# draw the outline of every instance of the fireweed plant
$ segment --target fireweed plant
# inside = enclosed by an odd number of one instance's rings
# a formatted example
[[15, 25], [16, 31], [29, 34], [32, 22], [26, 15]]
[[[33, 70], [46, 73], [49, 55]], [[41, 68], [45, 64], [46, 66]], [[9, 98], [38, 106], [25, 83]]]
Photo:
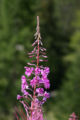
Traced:
[[46, 91], [45, 90], [45, 89], [49, 89], [50, 87], [50, 83], [47, 77], [49, 73], [50, 72], [49, 67], [45, 67], [40, 63], [45, 62], [47, 61], [46, 50], [47, 49], [43, 48], [43, 44], [41, 40], [40, 30], [39, 25], [39, 16], [37, 16], [37, 26], [35, 36], [35, 42], [32, 44], [33, 48], [34, 46], [33, 51], [32, 50], [29, 54], [28, 52], [29, 58], [32, 58], [31, 62], [26, 64], [28, 65], [24, 67], [25, 71], [25, 73], [26, 74], [22, 75], [21, 80], [21, 91], [22, 95], [17, 94], [17, 100], [19, 100], [19, 101], [23, 106], [25, 110], [26, 116], [23, 112], [22, 110], [21, 114], [17, 109], [16, 107], [16, 116], [17, 120], [19, 120], [19, 114], [23, 120], [44, 120], [43, 117], [43, 113], [42, 106], [50, 96], [50, 94]]

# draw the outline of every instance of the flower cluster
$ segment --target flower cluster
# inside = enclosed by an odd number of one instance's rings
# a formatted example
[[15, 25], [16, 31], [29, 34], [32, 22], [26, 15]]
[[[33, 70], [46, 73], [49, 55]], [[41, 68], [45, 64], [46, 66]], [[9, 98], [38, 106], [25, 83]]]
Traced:
[[[38, 67], [35, 68], [31, 67], [25, 67], [25, 75], [22, 75], [21, 80], [22, 82], [21, 87], [21, 91], [23, 94], [23, 96], [18, 95], [17, 98], [18, 100], [25, 97], [26, 97], [26, 99], [29, 94], [29, 90], [33, 89], [31, 90], [33, 90], [34, 87], [36, 87], [35, 90], [35, 94], [37, 98], [41, 97], [42, 96], [43, 97], [42, 101], [39, 101], [43, 103], [44, 99], [46, 101], [47, 98], [49, 98], [49, 93], [46, 92], [46, 90], [45, 92], [43, 88], [47, 89], [50, 88], [50, 83], [47, 77], [49, 72], [49, 68], [48, 67], [44, 67], [44, 69], [41, 68], [41, 69]], [[31, 77], [32, 74], [34, 77], [32, 79], [28, 77]]]
[[[45, 89], [49, 89], [50, 87], [50, 83], [48, 77], [48, 75], [50, 71], [49, 67], [44, 67], [41, 65], [39, 65], [39, 63], [45, 61], [45, 62], [48, 60], [44, 60], [47, 58], [46, 53], [45, 54], [46, 49], [42, 47], [43, 43], [42, 45], [41, 38], [39, 28], [39, 17], [37, 17], [37, 31], [35, 35], [35, 37], [36, 41], [31, 45], [35, 47], [34, 48], [33, 51], [29, 53], [29, 57], [32, 58], [33, 58], [34, 56], [35, 60], [32, 60], [30, 64], [29, 62], [28, 64], [29, 65], [24, 67], [25, 71], [25, 73], [26, 74], [22, 75], [21, 80], [21, 89], [22, 95], [17, 94], [17, 100], [19, 100], [23, 105], [25, 109], [27, 116], [27, 120], [43, 120], [42, 104], [44, 104], [46, 100], [50, 97], [50, 94], [46, 91], [45, 90]], [[26, 104], [25, 99], [29, 100], [31, 104], [30, 103], [30, 107], [27, 102]]]

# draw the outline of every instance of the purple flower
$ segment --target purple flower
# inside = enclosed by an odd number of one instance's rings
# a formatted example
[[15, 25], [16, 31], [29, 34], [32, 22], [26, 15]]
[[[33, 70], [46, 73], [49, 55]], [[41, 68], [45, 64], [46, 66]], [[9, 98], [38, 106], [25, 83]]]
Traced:
[[48, 75], [50, 71], [49, 67], [45, 67], [44, 72]]
[[44, 104], [45, 103], [47, 99], [44, 97], [43, 96], [42, 104]]
[[19, 99], [23, 98], [23, 96], [17, 95], [17, 100], [21, 100]]
[[28, 93], [27, 91], [26, 93], [26, 89], [28, 88], [28, 85], [26, 84], [22, 84], [21, 87], [21, 92], [25, 95], [29, 94]]
[[30, 84], [32, 87], [32, 89], [35, 85], [36, 87], [37, 81], [37, 80], [35, 76], [30, 82]]
[[21, 90], [24, 95], [24, 92], [27, 88], [28, 90], [28, 85], [26, 81], [26, 77], [23, 75], [21, 78], [22, 81], [21, 86]]
[[35, 73], [36, 75], [40, 74], [41, 71], [40, 68], [36, 67], [35, 69]]
[[41, 74], [43, 77], [47, 77], [47, 76], [49, 73], [50, 72], [49, 67], [44, 67], [44, 69], [41, 69]]
[[26, 75], [29, 77], [29, 75], [30, 77], [34, 69], [33, 67], [29, 68], [31, 67], [23, 67], [26, 69], [25, 74]]
[[21, 84], [21, 92], [24, 93], [25, 88], [26, 90], [26, 85], [25, 84]]
[[[47, 99], [48, 97], [49, 99], [50, 95], [47, 91], [44, 91], [44, 89], [45, 87], [46, 89], [50, 87], [50, 83], [47, 77], [49, 73], [50, 72], [49, 67], [44, 67], [43, 65], [39, 64], [44, 61], [45, 62], [46, 62], [45, 58], [47, 58], [46, 53], [45, 54], [46, 50], [47, 49], [43, 48], [41, 40], [40, 32], [39, 27], [39, 17], [37, 17], [37, 30], [35, 36], [36, 41], [33, 44], [34, 48], [33, 49], [29, 54], [30, 59], [31, 58], [36, 57], [30, 61], [32, 62], [30, 63], [26, 63], [28, 64], [28, 68], [27, 66], [23, 67], [25, 68], [25, 75], [22, 75], [21, 80], [21, 88], [22, 96], [18, 95], [17, 96], [17, 100], [20, 100], [20, 104], [21, 102], [26, 112], [26, 118], [22, 118], [24, 119], [31, 120], [43, 120], [43, 116], [42, 105]], [[27, 77], [32, 77], [30, 78]], [[42, 86], [44, 87], [43, 89]], [[45, 59], [42, 59], [43, 58]], [[25, 99], [22, 99], [23, 98]]]
[[50, 94], [49, 93], [45, 91], [43, 99], [41, 103], [42, 104], [44, 104], [46, 101], [50, 96]]
[[50, 83], [48, 79], [44, 79], [44, 86], [46, 89], [50, 88]]
[[40, 84], [44, 84], [44, 86], [46, 89], [50, 88], [50, 83], [47, 77], [46, 76], [42, 76], [42, 77], [39, 81]]
[[24, 91], [24, 96], [27, 96], [28, 94], [28, 93], [25, 89]]
[[45, 74], [43, 69], [41, 69], [41, 75], [43, 76], [47, 75]]
[[[31, 116], [29, 120], [43, 120], [43, 114], [41, 105], [38, 99], [35, 98], [34, 103], [34, 108], [32, 112], [32, 119]], [[32, 102], [31, 104], [33, 104]]]
[[49, 93], [45, 91], [44, 96], [46, 99], [50, 97], [50, 94]]
[[37, 85], [39, 86], [40, 77], [38, 76], [34, 77], [30, 82], [30, 86], [31, 84], [32, 88]]
[[26, 78], [23, 74], [21, 78], [23, 85], [26, 81]]
[[44, 89], [42, 88], [38, 88], [37, 87], [36, 92], [42, 94], [44, 93]]

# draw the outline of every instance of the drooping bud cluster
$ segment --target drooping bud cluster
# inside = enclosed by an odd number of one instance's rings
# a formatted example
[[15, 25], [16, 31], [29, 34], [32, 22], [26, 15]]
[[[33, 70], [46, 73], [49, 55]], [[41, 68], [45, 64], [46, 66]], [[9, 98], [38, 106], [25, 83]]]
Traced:
[[[35, 35], [35, 39], [36, 39], [34, 43], [31, 45], [34, 46], [33, 52], [32, 50], [29, 54], [28, 52], [30, 58], [32, 59], [31, 62], [32, 63], [26, 63], [29, 65], [24, 67], [25, 71], [25, 73], [26, 74], [22, 75], [21, 80], [21, 89], [22, 95], [17, 95], [17, 100], [18, 100], [22, 103], [24, 107], [26, 112], [27, 120], [43, 120], [42, 104], [44, 104], [44, 103], [47, 99], [48, 97], [49, 99], [50, 95], [46, 90], [45, 92], [45, 89], [49, 89], [50, 87], [50, 83], [48, 79], [48, 75], [50, 71], [49, 68], [50, 67], [43, 67], [43, 65], [39, 65], [42, 63], [39, 63], [44, 61], [46, 62], [45, 58], [47, 58], [46, 53], [45, 54], [46, 49], [42, 47], [43, 45], [41, 39], [40, 31], [39, 26], [39, 18], [37, 15], [37, 31]], [[25, 103], [25, 99], [29, 101], [31, 104], [29, 105], [26, 101]]]

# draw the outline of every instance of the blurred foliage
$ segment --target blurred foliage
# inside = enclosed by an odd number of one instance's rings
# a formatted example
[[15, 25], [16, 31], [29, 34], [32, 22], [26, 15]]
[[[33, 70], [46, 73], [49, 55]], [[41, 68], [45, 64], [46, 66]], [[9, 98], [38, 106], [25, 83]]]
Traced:
[[78, 115], [80, 115], [80, 10], [77, 10], [76, 13], [76, 18], [74, 22], [72, 24], [74, 28], [74, 31], [72, 37], [71, 35], [71, 40], [70, 45], [72, 48], [73, 52], [68, 55], [67, 56], [65, 59], [66, 61], [67, 59], [67, 61], [70, 66], [67, 71], [66, 74], [66, 78], [65, 76], [66, 81], [64, 81], [62, 86], [61, 89], [58, 94], [59, 94], [57, 98], [55, 99], [57, 104], [56, 104], [54, 108], [56, 116], [59, 120], [62, 120], [64, 118], [66, 120], [68, 120], [69, 116], [69, 113], [70, 115], [73, 111], [74, 112]]
[[20, 78], [23, 73], [24, 75], [24, 66], [26, 65], [27, 61], [29, 62], [28, 56], [27, 53], [32, 50], [31, 44], [33, 43], [34, 39], [34, 35], [36, 28], [36, 16], [39, 15], [40, 17], [40, 25], [42, 37], [42, 42], [43, 40], [44, 45], [47, 49], [48, 58], [49, 60], [47, 64], [50, 67], [51, 71], [49, 77], [49, 78], [51, 82], [51, 87], [50, 91], [54, 90], [58, 90], [56, 97], [53, 102], [53, 98], [45, 105], [47, 110], [49, 109], [47, 116], [48, 119], [51, 118], [50, 120], [59, 120], [63, 118], [67, 120], [70, 113], [74, 111], [74, 112], [78, 113], [79, 112], [80, 102], [79, 104], [80, 99], [79, 95], [80, 91], [79, 81], [80, 75], [79, 76], [80, 66], [80, 28], [80, 0], [66, 0], [68, 1], [60, 0], [34, 0], [36, 1], [31, 0], [27, 1], [28, 0], [0, 0], [0, 80], [0, 120], [5, 120], [5, 116], [7, 120], [15, 119], [15, 118], [13, 114], [14, 110], [14, 107], [16, 103], [16, 96], [19, 91], [20, 93]]
[[[64, 77], [64, 74], [66, 70], [66, 66], [63, 60], [63, 56], [64, 56], [69, 53], [70, 50], [69, 45], [69, 35], [63, 33], [63, 32], [59, 26], [58, 24], [59, 16], [57, 17], [54, 15], [57, 14], [56, 8], [55, 10], [56, 5], [55, 1], [51, 0], [46, 0], [40, 1], [38, 0], [36, 4], [37, 4], [37, 7], [35, 7], [36, 12], [37, 11], [36, 15], [38, 14], [40, 16], [41, 24], [41, 31], [44, 44], [46, 47], [48, 51], [48, 65], [50, 66], [51, 70], [50, 74], [51, 86], [51, 90], [54, 89], [58, 89], [60, 86], [62, 82], [62, 78]], [[59, 70], [61, 69], [64, 69], [64, 71]], [[54, 78], [54, 82], [53, 80]]]

